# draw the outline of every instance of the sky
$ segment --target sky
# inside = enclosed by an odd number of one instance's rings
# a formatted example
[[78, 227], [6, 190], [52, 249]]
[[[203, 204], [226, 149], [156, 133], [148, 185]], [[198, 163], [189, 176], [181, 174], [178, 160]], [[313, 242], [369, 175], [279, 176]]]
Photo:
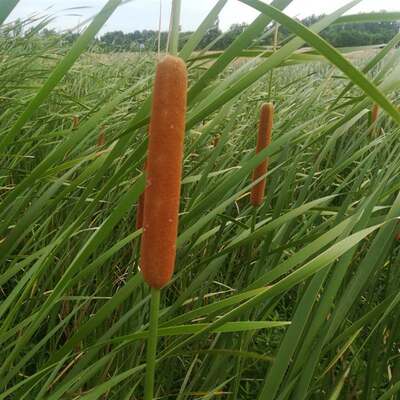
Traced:
[[[107, 0], [21, 0], [7, 21], [19, 18], [25, 18], [34, 14], [49, 15], [56, 17], [50, 26], [58, 30], [72, 29], [87, 18], [98, 12]], [[171, 0], [136, 0], [132, 1], [120, 7], [108, 21], [102, 32], [120, 30], [127, 32], [146, 29], [158, 30], [160, 7], [160, 1], [162, 5], [162, 29], [167, 31]], [[324, 14], [332, 12], [349, 2], [349, 0], [293, 0], [292, 4], [284, 11], [291, 16], [303, 17], [313, 14]], [[210, 10], [216, 4], [217, 0], [182, 0], [182, 29], [186, 31], [193, 30], [199, 25]], [[227, 30], [232, 23], [251, 22], [258, 14], [255, 10], [237, 0], [229, 0], [220, 16], [220, 29]], [[350, 13], [387, 10], [392, 11], [400, 11], [400, 0], [363, 0], [360, 5], [353, 8]], [[263, 0], [268, 4], [271, 0]]]

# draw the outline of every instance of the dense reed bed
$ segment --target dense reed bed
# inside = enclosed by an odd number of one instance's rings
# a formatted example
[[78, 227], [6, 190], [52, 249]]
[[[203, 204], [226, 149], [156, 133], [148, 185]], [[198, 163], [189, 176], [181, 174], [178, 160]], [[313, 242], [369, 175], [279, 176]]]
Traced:
[[[153, 286], [163, 286], [159, 304], [154, 398], [163, 399], [395, 399], [400, 389], [400, 293], [400, 243], [398, 239], [400, 208], [399, 50], [400, 34], [383, 49], [376, 49], [348, 59], [343, 55], [350, 49], [334, 50], [317, 35], [325, 27], [336, 22], [355, 22], [363, 16], [340, 17], [359, 1], [352, 1], [308, 30], [280, 12], [291, 0], [274, 0], [274, 8], [255, 0], [242, 0], [263, 13], [219, 58], [200, 59], [194, 50], [227, 1], [220, 0], [179, 55], [188, 68], [189, 83], [180, 200], [176, 188], [165, 187], [164, 201], [179, 199], [179, 220], [175, 268]], [[143, 399], [146, 370], [146, 347], [149, 329], [150, 290], [140, 270], [140, 242], [143, 224], [137, 223], [138, 202], [145, 189], [144, 161], [147, 156], [152, 91], [158, 58], [155, 54], [98, 56], [89, 46], [93, 37], [122, 1], [111, 0], [71, 49], [33, 35], [24, 39], [12, 33], [16, 26], [3, 24], [0, 39], [0, 158], [0, 399], [27, 399]], [[251, 47], [273, 20], [288, 27], [295, 36], [261, 57], [241, 58], [241, 52]], [[273, 141], [256, 153], [260, 108], [265, 101], [274, 103]], [[252, 188], [266, 178], [265, 200], [255, 209], [250, 200]], [[253, 170], [268, 158], [268, 170], [253, 180]], [[388, 17], [381, 13], [368, 16], [376, 20]], [[371, 125], [371, 109], [379, 110]], [[159, 256], [155, 250], [148, 260]], [[172, 189], [175, 197], [166, 196]]]

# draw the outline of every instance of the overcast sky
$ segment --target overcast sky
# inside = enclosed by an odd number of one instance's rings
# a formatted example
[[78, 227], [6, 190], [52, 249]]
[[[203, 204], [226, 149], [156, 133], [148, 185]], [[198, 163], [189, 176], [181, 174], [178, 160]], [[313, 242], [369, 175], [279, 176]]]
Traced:
[[[96, 13], [106, 2], [106, 0], [21, 0], [9, 19], [23, 18], [38, 12], [45, 15], [56, 15], [56, 20], [52, 23], [52, 27], [58, 30], [73, 28], [80, 22]], [[158, 29], [158, 23], [160, 4], [160, 0], [132, 0], [131, 2], [120, 7], [109, 20], [103, 31], [122, 30], [126, 32], [145, 29]], [[294, 0], [285, 12], [292, 16], [304, 17], [313, 14], [329, 13], [349, 2], [349, 0]], [[182, 30], [193, 30], [198, 26], [217, 0], [182, 0]], [[248, 6], [242, 4], [237, 0], [229, 0], [220, 16], [220, 27], [225, 31], [232, 23], [251, 22], [258, 14]], [[366, 11], [378, 11], [383, 10], [400, 11], [400, 0], [364, 0], [360, 5], [352, 9], [351, 13]], [[170, 6], [171, 0], [162, 0], [163, 30], [167, 30]], [[74, 10], [72, 8], [86, 6], [87, 8]], [[263, 0], [268, 4], [271, 0]]]

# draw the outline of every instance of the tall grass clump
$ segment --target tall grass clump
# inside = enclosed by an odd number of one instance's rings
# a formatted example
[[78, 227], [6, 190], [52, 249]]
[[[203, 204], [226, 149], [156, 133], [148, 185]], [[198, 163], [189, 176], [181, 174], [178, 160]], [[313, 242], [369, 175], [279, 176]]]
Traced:
[[[400, 20], [400, 12], [350, 13], [362, 1], [352, 0], [307, 27], [285, 13], [292, 0], [237, 0], [260, 13], [222, 52], [200, 48], [228, 2], [217, 0], [194, 33], [186, 36], [180, 33], [180, 2], [175, 0], [166, 59], [150, 51], [104, 54], [96, 44], [96, 36], [124, 0], [110, 0], [71, 44], [44, 30], [50, 19], [37, 17], [14, 22], [11, 11], [20, 7], [19, 1], [9, 0], [0, 9], [0, 280], [0, 400], [124, 400], [157, 398], [182, 400], [203, 399], [378, 399], [394, 399], [400, 394], [399, 327], [400, 242], [396, 239], [400, 214], [399, 71], [398, 34], [385, 45], [335, 49], [320, 34], [332, 25]], [[379, 135], [364, 134], [371, 131], [371, 103], [380, 108]], [[141, 224], [137, 206], [142, 195], [144, 218]], [[259, 126], [258, 146], [255, 150], [255, 128]], [[288, 30], [292, 34], [282, 41], [280, 35]], [[264, 45], [273, 34], [273, 47]], [[253, 191], [255, 204], [248, 200]]]

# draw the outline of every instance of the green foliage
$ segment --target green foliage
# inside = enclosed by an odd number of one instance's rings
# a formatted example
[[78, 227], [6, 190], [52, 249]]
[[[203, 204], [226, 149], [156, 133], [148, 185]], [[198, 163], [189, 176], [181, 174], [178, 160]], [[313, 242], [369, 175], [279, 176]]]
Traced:
[[400, 29], [400, 24], [397, 22], [385, 21], [383, 22], [372, 22], [348, 24], [344, 26], [339, 25], [335, 25], [328, 28], [322, 33], [323, 37], [336, 47], [340, 47], [361, 46], [381, 44], [389, 42], [391, 38], [397, 34]]
[[[156, 398], [303, 399], [394, 399], [400, 389], [400, 316], [400, 247], [398, 239], [400, 211], [399, 92], [400, 88], [398, 35], [384, 49], [352, 54], [352, 49], [335, 50], [323, 38], [340, 30], [340, 17], [359, 2], [354, 0], [328, 17], [308, 20], [309, 29], [279, 12], [291, 1], [275, 0], [273, 8], [258, 0], [241, 0], [264, 13], [249, 26], [235, 26], [231, 39], [220, 37], [217, 17], [227, 1], [220, 0], [193, 36], [186, 36], [181, 55], [188, 62], [190, 82], [177, 261], [173, 281], [161, 292], [155, 382]], [[150, 291], [141, 278], [139, 259], [140, 230], [135, 230], [136, 205], [145, 185], [142, 169], [146, 151], [150, 96], [157, 56], [153, 53], [103, 54], [94, 37], [120, 2], [111, 0], [83, 34], [61, 36], [46, 29], [46, 20], [3, 25], [0, 40], [0, 72], [2, 83], [0, 106], [0, 399], [97, 399], [143, 399], [146, 368], [146, 340], [149, 335]], [[257, 155], [254, 151], [259, 108], [270, 96], [276, 107], [272, 146]], [[270, 157], [265, 204], [255, 211], [249, 204], [252, 171], [265, 157]], [[278, 49], [264, 51], [253, 44], [267, 44], [270, 20], [281, 23]], [[221, 53], [199, 54], [193, 51], [216, 40], [228, 48]], [[125, 50], [124, 35], [107, 35], [110, 48]], [[370, 126], [368, 115], [374, 102], [382, 108], [376, 125]], [[376, 32], [390, 31], [396, 24], [375, 21], [379, 15], [362, 24], [382, 25]], [[346, 19], [348, 29], [357, 29], [357, 15]], [[105, 145], [98, 145], [99, 134], [105, 133]], [[157, 44], [150, 34], [148, 49]]]

